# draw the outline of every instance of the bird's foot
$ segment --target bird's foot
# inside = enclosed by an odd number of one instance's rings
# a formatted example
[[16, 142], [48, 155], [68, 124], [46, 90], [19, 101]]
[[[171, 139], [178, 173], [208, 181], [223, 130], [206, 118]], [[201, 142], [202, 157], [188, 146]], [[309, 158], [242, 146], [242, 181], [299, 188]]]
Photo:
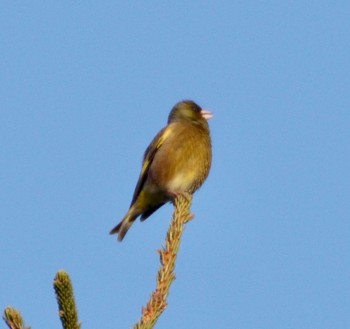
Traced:
[[192, 198], [192, 194], [188, 192], [171, 192], [170, 194], [172, 203], [174, 204], [176, 199], [181, 198], [185, 198], [187, 202], [191, 202]]
[[186, 223], [194, 218], [195, 216], [194, 214], [190, 212], [190, 207], [192, 199], [192, 194], [188, 192], [171, 192], [171, 202], [173, 203], [174, 207], [176, 207], [182, 204], [188, 204], [188, 216], [184, 223]]

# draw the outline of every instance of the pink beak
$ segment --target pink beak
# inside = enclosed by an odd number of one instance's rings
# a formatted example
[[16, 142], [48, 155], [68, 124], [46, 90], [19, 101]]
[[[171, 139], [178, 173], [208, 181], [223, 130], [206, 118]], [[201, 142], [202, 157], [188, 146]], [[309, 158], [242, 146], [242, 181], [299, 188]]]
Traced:
[[206, 119], [207, 120], [211, 119], [213, 116], [213, 114], [209, 111], [205, 110], [201, 110], [201, 113], [202, 117]]

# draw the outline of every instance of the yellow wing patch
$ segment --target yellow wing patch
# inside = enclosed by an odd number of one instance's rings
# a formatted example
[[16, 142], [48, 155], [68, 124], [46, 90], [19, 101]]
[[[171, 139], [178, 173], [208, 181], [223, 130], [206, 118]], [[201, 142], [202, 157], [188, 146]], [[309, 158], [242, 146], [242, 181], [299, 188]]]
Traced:
[[145, 153], [145, 156], [141, 171], [141, 176], [145, 175], [144, 174], [148, 169], [158, 149], [162, 146], [164, 142], [169, 136], [172, 132], [172, 129], [169, 125], [167, 128], [160, 132], [159, 136], [156, 136], [156, 137], [147, 149]]
[[134, 193], [131, 204], [132, 205], [140, 194], [142, 190], [144, 183], [146, 180], [149, 168], [151, 164], [158, 149], [162, 146], [164, 142], [170, 135], [173, 131], [173, 127], [168, 125], [168, 126], [159, 132], [148, 147], [145, 152], [142, 166], [140, 175]]

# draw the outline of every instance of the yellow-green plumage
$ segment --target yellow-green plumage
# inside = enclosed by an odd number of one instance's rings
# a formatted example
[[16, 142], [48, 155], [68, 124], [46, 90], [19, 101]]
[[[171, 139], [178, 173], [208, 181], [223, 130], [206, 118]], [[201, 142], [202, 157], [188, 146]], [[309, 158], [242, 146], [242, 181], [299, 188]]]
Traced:
[[197, 104], [192, 101], [183, 101], [176, 104], [170, 112], [168, 120], [168, 125], [159, 132], [145, 151], [141, 172], [132, 200], [129, 210], [123, 219], [116, 227], [111, 230], [110, 234], [118, 233], [118, 241], [122, 240], [130, 227], [137, 217], [141, 215], [141, 221], [145, 219], [167, 202], [172, 201], [175, 195], [180, 193], [187, 192], [193, 194], [203, 183], [208, 176], [211, 164], [211, 144], [209, 128], [207, 121], [211, 116], [210, 112], [202, 110]]

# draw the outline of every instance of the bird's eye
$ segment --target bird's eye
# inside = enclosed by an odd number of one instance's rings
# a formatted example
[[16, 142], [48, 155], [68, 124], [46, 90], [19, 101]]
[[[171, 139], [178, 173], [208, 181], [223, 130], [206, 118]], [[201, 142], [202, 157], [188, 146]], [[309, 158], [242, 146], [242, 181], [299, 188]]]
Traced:
[[197, 106], [193, 106], [192, 109], [194, 112], [199, 113], [201, 112], [201, 109]]

